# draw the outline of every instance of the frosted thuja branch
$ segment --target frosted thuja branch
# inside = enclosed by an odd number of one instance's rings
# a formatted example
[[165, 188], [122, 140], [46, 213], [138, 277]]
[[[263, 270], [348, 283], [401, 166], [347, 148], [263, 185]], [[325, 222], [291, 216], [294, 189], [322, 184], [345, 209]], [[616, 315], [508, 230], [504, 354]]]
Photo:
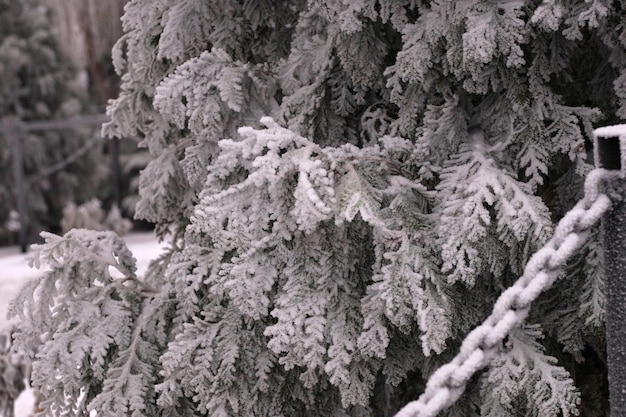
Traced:
[[566, 262], [585, 241], [592, 227], [611, 207], [611, 200], [599, 190], [600, 183], [610, 175], [609, 171], [597, 169], [588, 174], [585, 184], [585, 196], [564, 217], [559, 223], [551, 240], [532, 256], [525, 268], [522, 276], [498, 298], [491, 314], [486, 320], [467, 335], [461, 346], [460, 351], [452, 361], [440, 367], [428, 380], [425, 391], [418, 400], [409, 403], [397, 413], [395, 417], [434, 417], [441, 411], [455, 403], [464, 392], [466, 384], [475, 373], [489, 364], [501, 343], [510, 331], [522, 324], [529, 312], [532, 302], [544, 291], [552, 286]]

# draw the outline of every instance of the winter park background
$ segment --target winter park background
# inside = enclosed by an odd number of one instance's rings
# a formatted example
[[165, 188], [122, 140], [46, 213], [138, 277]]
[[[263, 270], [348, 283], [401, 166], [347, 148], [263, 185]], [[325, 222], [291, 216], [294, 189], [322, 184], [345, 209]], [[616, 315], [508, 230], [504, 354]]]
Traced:
[[[201, 0], [0, 0], [0, 245], [1, 308], [11, 311], [14, 352], [26, 359], [42, 416], [313, 416], [388, 417], [422, 395], [432, 374], [456, 355], [466, 335], [489, 316], [497, 298], [519, 278], [532, 254], [549, 241], [557, 224], [583, 195], [583, 183], [593, 166], [592, 131], [626, 120], [626, 2], [602, 0], [357, 0], [227, 0], [216, 2]], [[567, 261], [553, 285], [533, 302], [525, 322], [491, 345], [492, 361], [455, 389], [461, 396], [439, 416], [608, 416], [603, 256], [599, 226], [592, 226], [583, 245]], [[19, 225], [25, 225], [33, 263], [43, 268], [33, 273], [16, 252]], [[80, 122], [105, 111], [109, 120], [101, 126]], [[63, 121], [63, 128], [28, 129], [39, 122]], [[9, 402], [5, 371], [0, 404]]]

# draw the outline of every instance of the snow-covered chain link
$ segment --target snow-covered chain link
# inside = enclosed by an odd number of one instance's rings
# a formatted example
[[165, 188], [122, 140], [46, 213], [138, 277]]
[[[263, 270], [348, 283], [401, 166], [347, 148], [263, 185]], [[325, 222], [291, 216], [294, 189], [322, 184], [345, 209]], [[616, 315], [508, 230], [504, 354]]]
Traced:
[[502, 293], [496, 302], [492, 313], [485, 321], [466, 336], [456, 357], [433, 373], [426, 385], [426, 389], [419, 399], [408, 404], [397, 413], [395, 417], [434, 417], [442, 410], [451, 406], [462, 395], [469, 380], [476, 372], [488, 365], [503, 340], [512, 329], [520, 325], [528, 315], [531, 303], [545, 290], [549, 288], [557, 278], [561, 269], [576, 250], [580, 248], [590, 233], [590, 228], [611, 208], [611, 200], [605, 195], [600, 193], [600, 182], [614, 173], [606, 170], [596, 169], [589, 173], [586, 179], [584, 197], [564, 217], [559, 223], [551, 240], [530, 258], [521, 277], [512, 286]]

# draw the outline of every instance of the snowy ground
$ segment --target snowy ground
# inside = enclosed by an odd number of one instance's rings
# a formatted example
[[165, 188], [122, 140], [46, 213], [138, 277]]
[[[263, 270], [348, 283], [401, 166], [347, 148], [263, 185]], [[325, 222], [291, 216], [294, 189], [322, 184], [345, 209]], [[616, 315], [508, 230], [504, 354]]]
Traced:
[[[0, 328], [3, 328], [9, 324], [6, 314], [9, 303], [14, 297], [22, 286], [31, 279], [39, 275], [42, 271], [30, 268], [24, 254], [19, 253], [18, 247], [0, 248]], [[125, 238], [127, 245], [137, 260], [138, 274], [142, 274], [146, 269], [150, 261], [157, 257], [163, 250], [165, 244], [159, 244], [153, 233], [133, 233]], [[15, 405], [16, 417], [26, 417], [32, 414], [33, 402], [33, 393], [29, 390], [23, 393], [17, 400]]]

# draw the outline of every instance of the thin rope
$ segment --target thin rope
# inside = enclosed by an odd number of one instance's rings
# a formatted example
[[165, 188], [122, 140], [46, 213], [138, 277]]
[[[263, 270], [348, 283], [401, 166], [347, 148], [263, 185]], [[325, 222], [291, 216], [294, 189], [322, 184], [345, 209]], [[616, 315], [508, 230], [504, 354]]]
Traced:
[[584, 196], [563, 218], [558, 224], [551, 240], [531, 257], [525, 268], [522, 276], [509, 288], [502, 293], [496, 302], [491, 314], [486, 320], [467, 335], [456, 357], [433, 373], [427, 383], [425, 392], [415, 401], [410, 402], [399, 411], [395, 417], [434, 417], [441, 411], [453, 405], [463, 393], [467, 383], [475, 373], [488, 365], [496, 354], [498, 347], [510, 331], [522, 324], [528, 315], [531, 304], [542, 292], [551, 287], [565, 263], [582, 245], [590, 233], [590, 229], [611, 207], [611, 200], [599, 190], [602, 181], [613, 175], [615, 171], [594, 168], [587, 176], [584, 188]]

